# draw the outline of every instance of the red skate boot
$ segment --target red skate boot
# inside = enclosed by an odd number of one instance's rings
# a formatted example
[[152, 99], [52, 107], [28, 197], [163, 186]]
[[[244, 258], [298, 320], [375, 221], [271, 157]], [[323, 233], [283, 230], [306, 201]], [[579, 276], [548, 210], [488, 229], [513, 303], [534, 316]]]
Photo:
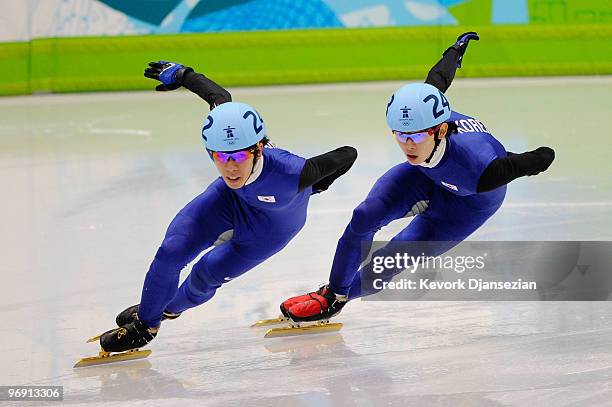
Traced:
[[312, 299], [320, 295], [318, 292], [325, 288], [325, 286], [321, 286], [318, 291], [314, 291], [309, 293], [293, 297], [290, 298], [281, 303], [280, 308], [281, 314], [288, 318], [289, 316], [287, 310], [291, 308], [292, 306]]
[[[330, 290], [328, 286], [323, 286], [318, 291], [290, 299], [285, 302], [281, 305], [281, 311], [284, 304], [285, 306], [286, 315], [295, 322], [304, 321], [313, 321], [326, 320], [338, 314], [347, 302], [348, 299], [346, 295], [339, 295]], [[297, 298], [302, 298], [302, 302], [293, 301], [289, 307], [285, 305], [287, 302]]]

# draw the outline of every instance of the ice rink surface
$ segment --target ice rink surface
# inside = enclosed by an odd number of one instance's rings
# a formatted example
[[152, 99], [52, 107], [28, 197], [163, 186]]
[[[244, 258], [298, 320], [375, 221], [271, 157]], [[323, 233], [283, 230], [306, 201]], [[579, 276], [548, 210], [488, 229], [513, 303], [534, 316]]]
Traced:
[[[340, 333], [283, 339], [263, 339], [263, 330], [248, 328], [257, 319], [276, 316], [278, 305], [283, 298], [314, 289], [327, 279], [337, 240], [350, 218], [352, 208], [362, 200], [377, 177], [404, 158], [386, 128], [384, 113], [388, 97], [402, 83], [370, 83], [340, 85], [231, 89], [235, 100], [252, 104], [263, 116], [273, 142], [306, 158], [349, 143], [361, 153], [353, 169], [326, 192], [312, 198], [307, 225], [282, 253], [221, 288], [211, 302], [164, 323], [147, 360], [73, 370], [75, 360], [97, 353], [97, 345], [85, 344], [86, 338], [113, 327], [116, 313], [139, 300], [145, 272], [173, 215], [218, 176], [202, 146], [199, 131], [208, 105], [189, 92], [159, 93], [152, 92], [31, 96], [0, 99], [0, 138], [3, 232], [0, 236], [2, 284], [0, 342], [1, 385], [64, 385], [64, 404], [169, 405], [264, 406], [554, 406], [612, 405], [612, 303], [596, 302], [351, 302], [338, 319], [346, 325]], [[503, 208], [473, 236], [472, 240], [612, 240], [612, 153], [610, 103], [612, 78], [457, 80], [447, 94], [454, 110], [479, 118], [510, 151], [523, 151], [547, 144], [556, 150], [557, 160], [545, 174], [512, 182]], [[377, 239], [389, 239], [409, 221], [401, 219], [379, 232]]]

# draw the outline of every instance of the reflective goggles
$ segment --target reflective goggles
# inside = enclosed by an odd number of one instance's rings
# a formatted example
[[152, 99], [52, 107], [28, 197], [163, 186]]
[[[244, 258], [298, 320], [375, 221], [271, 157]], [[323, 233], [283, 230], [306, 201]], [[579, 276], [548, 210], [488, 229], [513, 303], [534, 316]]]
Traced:
[[212, 159], [217, 162], [222, 163], [227, 163], [230, 159], [238, 163], [242, 163], [250, 158], [254, 157], [254, 149], [248, 150], [243, 150], [231, 153], [215, 151], [208, 151]]
[[417, 144], [424, 142], [427, 138], [429, 136], [434, 134], [438, 131], [441, 126], [441, 124], [421, 132], [412, 133], [408, 133], [395, 130], [391, 131], [396, 138], [396, 139], [402, 143], [406, 143], [410, 139]]

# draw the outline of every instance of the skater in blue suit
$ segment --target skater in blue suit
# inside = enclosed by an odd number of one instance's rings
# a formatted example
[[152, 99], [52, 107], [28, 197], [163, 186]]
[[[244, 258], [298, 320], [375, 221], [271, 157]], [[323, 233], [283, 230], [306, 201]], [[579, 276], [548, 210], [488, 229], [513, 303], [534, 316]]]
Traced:
[[[233, 102], [228, 92], [205, 76], [179, 64], [163, 61], [151, 63], [144, 76], [163, 82], [155, 88], [159, 91], [173, 90], [183, 86], [197, 94], [209, 103], [211, 110], [205, 120], [202, 131], [204, 146], [220, 175], [209, 187], [180, 210], [171, 223], [145, 277], [140, 304], [129, 307], [118, 315], [116, 321], [119, 327], [101, 334], [100, 343], [103, 350], [109, 352], [120, 352], [144, 346], [155, 337], [162, 320], [176, 318], [184, 311], [208, 301], [224, 283], [238, 277], [283, 249], [305, 224], [310, 196], [325, 190], [339, 177], [349, 170], [358, 155], [354, 148], [346, 146], [318, 156], [306, 159], [271, 145], [267, 137], [264, 121], [256, 110], [249, 105]], [[179, 277], [182, 269], [204, 251], [214, 245], [213, 249], [207, 252], [194, 264], [190, 273], [179, 287]]]
[[[369, 264], [360, 270], [362, 242], [371, 242], [375, 233], [390, 222], [411, 215], [417, 215], [407, 227], [394, 237], [392, 241], [416, 241], [439, 242], [428, 246], [427, 256], [440, 255], [468, 237], [488, 220], [502, 205], [506, 192], [506, 184], [519, 177], [536, 174], [547, 169], [554, 159], [554, 151], [546, 146], [521, 154], [508, 153], [504, 147], [478, 119], [454, 111], [444, 93], [450, 85], [456, 70], [460, 66], [469, 41], [479, 39], [476, 33], [470, 32], [461, 35], [453, 46], [448, 48], [439, 62], [432, 68], [425, 83], [414, 83], [403, 86], [391, 96], [386, 108], [386, 120], [391, 132], [407, 161], [393, 167], [377, 180], [365, 200], [354, 209], [352, 218], [338, 243], [329, 279], [329, 284], [314, 292], [291, 298], [281, 304], [281, 312], [295, 321], [311, 321], [327, 319], [337, 314], [348, 300], [371, 294], [376, 291], [372, 285], [362, 284], [362, 277], [368, 276]], [[385, 278], [390, 279], [394, 273], [388, 273]]]

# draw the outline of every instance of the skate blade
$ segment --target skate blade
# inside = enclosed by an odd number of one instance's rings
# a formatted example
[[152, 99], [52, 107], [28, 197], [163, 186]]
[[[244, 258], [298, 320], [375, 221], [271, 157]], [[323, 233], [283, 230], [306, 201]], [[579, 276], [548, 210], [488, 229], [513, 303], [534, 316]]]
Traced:
[[147, 357], [153, 352], [150, 350], [143, 350], [136, 349], [124, 352], [112, 354], [101, 350], [98, 356], [88, 357], [80, 359], [72, 368], [75, 368], [98, 365], [124, 361], [142, 359]]
[[101, 334], [90, 338], [86, 341], [86, 343], [97, 342], [101, 336]]
[[300, 335], [321, 333], [338, 331], [342, 328], [343, 324], [341, 323], [314, 323], [316, 324], [293, 327], [289, 326], [290, 327], [275, 328], [269, 329], [264, 336], [264, 338], [284, 337], [289, 336], [295, 336]]
[[257, 327], [273, 325], [289, 322], [288, 318], [287, 318], [283, 316], [279, 316], [279, 317], [271, 319], [266, 319], [260, 320], [251, 325], [251, 327]]

